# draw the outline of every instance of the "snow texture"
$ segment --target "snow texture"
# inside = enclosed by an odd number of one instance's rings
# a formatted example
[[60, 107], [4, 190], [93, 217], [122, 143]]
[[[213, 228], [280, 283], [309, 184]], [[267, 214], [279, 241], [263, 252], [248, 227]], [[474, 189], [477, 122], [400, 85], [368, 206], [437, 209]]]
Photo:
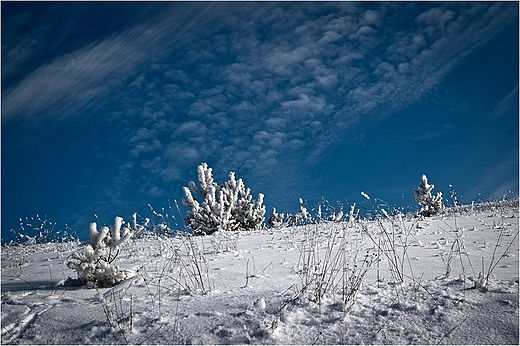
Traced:
[[[77, 274], [66, 266], [69, 256], [78, 251], [79, 243], [55, 243], [8, 246], [2, 248], [1, 344], [339, 344], [519, 344], [519, 319], [518, 204], [512, 206], [501, 205], [445, 209], [442, 215], [426, 218], [407, 215], [385, 216], [383, 212], [377, 220], [369, 221], [354, 217], [341, 222], [327, 221], [308, 225], [225, 233], [237, 235], [232, 240], [219, 238], [223, 231], [204, 236], [161, 237], [150, 235], [129, 239], [114, 262], [119, 268], [135, 271], [136, 275], [111, 288], [90, 289], [65, 285], [66, 279]], [[345, 299], [344, 284], [355, 281], [355, 274], [361, 278], [350, 299]], [[105, 230], [94, 230], [93, 243], [97, 243]], [[233, 241], [233, 246], [221, 247], [223, 241]], [[368, 254], [373, 260], [361, 269]], [[325, 292], [314, 289], [329, 284]], [[326, 262], [340, 271], [325, 268]], [[490, 279], [484, 284], [478, 276]], [[340, 256], [337, 263], [334, 259], [337, 252]]]

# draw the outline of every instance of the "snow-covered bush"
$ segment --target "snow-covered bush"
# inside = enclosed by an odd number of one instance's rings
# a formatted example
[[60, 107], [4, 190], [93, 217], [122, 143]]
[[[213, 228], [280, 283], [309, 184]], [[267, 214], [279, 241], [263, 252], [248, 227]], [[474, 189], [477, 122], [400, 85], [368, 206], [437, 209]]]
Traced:
[[220, 186], [213, 180], [212, 170], [206, 163], [202, 163], [198, 168], [198, 179], [200, 184], [199, 188], [192, 180], [189, 184], [189, 187], [183, 187], [185, 198], [182, 202], [184, 205], [191, 208], [185, 220], [188, 226], [197, 234], [211, 234], [217, 231], [227, 231], [254, 230], [259, 228], [264, 219], [265, 209], [263, 202], [264, 195], [260, 193], [257, 201], [254, 201], [250, 193], [250, 189], [245, 187], [242, 179], [236, 180], [234, 171], [229, 173], [229, 181]]
[[290, 225], [302, 225], [310, 223], [313, 221], [312, 215], [309, 213], [302, 198], [299, 198], [300, 207], [299, 208], [299, 212], [293, 215], [289, 214], [287, 220], [287, 224]]
[[269, 218], [267, 222], [267, 226], [270, 228], [277, 228], [282, 226], [284, 221], [284, 214], [282, 213], [277, 213], [277, 212], [275, 207], [273, 207], [270, 214]]
[[442, 193], [438, 192], [436, 195], [432, 195], [432, 190], [434, 189], [434, 185], [428, 183], [427, 175], [422, 175], [421, 181], [421, 185], [414, 190], [414, 198], [422, 207], [420, 211], [420, 214], [427, 217], [439, 214], [445, 208], [442, 201]]
[[67, 263], [68, 267], [76, 271], [78, 275], [79, 282], [83, 285], [87, 284], [90, 288], [103, 287], [113, 287], [131, 276], [132, 272], [119, 269], [114, 263], [119, 253], [121, 247], [125, 242], [129, 240], [134, 232], [127, 227], [122, 227], [124, 222], [122, 217], [116, 217], [114, 226], [110, 227], [104, 226], [98, 231], [96, 222], [90, 223], [90, 241], [86, 242], [81, 250], [72, 253], [72, 258], [77, 261], [71, 261]]

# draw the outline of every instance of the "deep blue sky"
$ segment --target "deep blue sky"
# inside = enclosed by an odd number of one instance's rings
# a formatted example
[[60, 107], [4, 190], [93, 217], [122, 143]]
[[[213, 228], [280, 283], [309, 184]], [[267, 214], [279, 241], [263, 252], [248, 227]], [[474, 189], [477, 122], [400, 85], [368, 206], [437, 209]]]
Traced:
[[361, 191], [397, 206], [415, 206], [411, 195], [424, 173], [447, 198], [450, 194], [449, 183], [468, 202], [486, 197], [500, 198], [509, 191], [518, 196], [518, 2], [316, 3], [246, 3], [242, 2], [180, 3], [18, 3], [2, 2], [2, 231], [18, 226], [18, 218], [41, 214], [83, 233], [91, 221], [111, 223], [115, 214], [129, 219], [133, 212], [149, 215], [148, 202], [157, 209], [168, 206], [168, 200], [182, 200], [182, 186], [195, 179], [197, 165], [205, 161], [213, 168], [216, 181], [222, 184], [232, 170], [256, 193], [264, 192], [266, 206], [296, 213], [300, 196], [312, 207], [322, 198], [347, 205], [361, 200]]

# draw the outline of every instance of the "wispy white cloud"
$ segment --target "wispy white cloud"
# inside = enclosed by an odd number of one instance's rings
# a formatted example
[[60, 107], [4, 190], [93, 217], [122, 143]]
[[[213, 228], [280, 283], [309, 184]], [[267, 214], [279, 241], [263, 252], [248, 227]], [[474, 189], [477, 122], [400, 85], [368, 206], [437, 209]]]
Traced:
[[499, 102], [496, 106], [493, 111], [493, 116], [498, 117], [507, 113], [508, 111], [516, 109], [518, 113], [519, 101], [519, 89], [517, 84], [512, 91]]
[[[486, 197], [493, 199], [499, 199], [504, 198], [504, 195], [514, 192], [518, 193], [519, 184], [518, 175], [519, 168], [518, 167], [518, 156], [514, 156], [498, 164], [493, 166], [487, 171], [483, 177], [479, 177], [478, 183], [467, 192], [467, 195], [472, 196], [480, 196], [484, 199]], [[508, 196], [509, 198], [518, 196], [519, 195]], [[502, 182], [502, 183], [497, 186], [497, 182]]]
[[136, 64], [143, 61], [145, 54], [136, 52], [135, 48], [128, 45], [129, 38], [120, 36], [105, 41], [96, 45], [87, 47], [58, 59], [48, 65], [42, 66], [13, 88], [4, 92], [3, 103], [3, 116], [7, 119], [17, 116], [34, 117], [52, 108], [58, 114], [73, 112], [108, 93], [115, 87], [120, 85], [119, 75], [128, 75], [135, 68]]
[[[84, 110], [105, 103], [118, 108], [120, 124], [129, 156], [119, 169], [129, 174], [139, 168], [151, 174], [139, 174], [148, 190], [155, 194], [154, 184], [186, 179], [183, 167], [193, 167], [201, 161], [213, 159], [215, 165], [226, 172], [240, 166], [267, 175], [286, 158], [295, 158], [294, 150], [306, 148], [305, 157], [322, 152], [330, 145], [330, 138], [342, 138], [354, 132], [356, 123], [417, 101], [436, 85], [466, 56], [477, 49], [514, 19], [516, 14], [503, 9], [508, 5], [501, 3], [432, 3], [405, 5], [409, 15], [404, 26], [401, 4], [327, 3], [318, 12], [312, 10], [316, 4], [239, 3], [163, 4], [165, 10], [150, 19], [100, 41], [94, 42], [41, 66], [15, 85], [11, 85], [2, 93], [2, 120], [20, 117], [30, 119], [58, 117], [85, 116]], [[29, 38], [5, 53], [9, 55], [29, 51], [34, 43]], [[116, 122], [112, 112], [106, 116]]]
[[[163, 47], [166, 39], [170, 39], [169, 44], [180, 44], [189, 37], [188, 31], [197, 24], [180, 20], [181, 16], [170, 9], [153, 18], [99, 42], [93, 42], [77, 50], [60, 57], [38, 68], [14, 86], [4, 87], [2, 101], [2, 116], [6, 119], [18, 117], [36, 118], [46, 115], [52, 117], [73, 115], [82, 109], [102, 100], [127, 81], [129, 77], [143, 67], [143, 63], [159, 59], [164, 51]], [[207, 16], [211, 5], [199, 14], [200, 21]], [[8, 56], [14, 54], [18, 48], [8, 49], [2, 49]], [[187, 4], [185, 10], [192, 13], [196, 11], [196, 7]], [[173, 38], [169, 35], [173, 32], [180, 32]]]

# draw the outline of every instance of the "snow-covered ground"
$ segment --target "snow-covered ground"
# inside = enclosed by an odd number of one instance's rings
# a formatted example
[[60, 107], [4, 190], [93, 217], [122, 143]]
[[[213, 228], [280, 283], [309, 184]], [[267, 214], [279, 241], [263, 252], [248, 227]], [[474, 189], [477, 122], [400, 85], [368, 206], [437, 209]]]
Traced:
[[[116, 262], [120, 269], [135, 270], [135, 276], [112, 288], [89, 289], [66, 284], [67, 277], [77, 277], [67, 266], [71, 252], [78, 248], [79, 243], [57, 243], [2, 247], [1, 304], [1, 344], [368, 344], [519, 344], [519, 283], [518, 206], [497, 206], [485, 209], [477, 208], [426, 219], [408, 217], [382, 218], [378, 221], [349, 220], [225, 235], [162, 238], [150, 236], [132, 240], [124, 246]], [[489, 273], [489, 285], [482, 279]]]

